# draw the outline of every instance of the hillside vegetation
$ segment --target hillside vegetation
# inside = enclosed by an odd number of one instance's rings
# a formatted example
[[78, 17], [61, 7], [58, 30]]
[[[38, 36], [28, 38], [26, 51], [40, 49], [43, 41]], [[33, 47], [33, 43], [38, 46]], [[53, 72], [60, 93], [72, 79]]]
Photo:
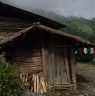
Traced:
[[94, 18], [90, 20], [82, 18], [83, 17], [67, 17], [67, 21], [66, 19], [65, 22], [68, 26], [68, 28], [64, 29], [60, 29], [74, 35], [80, 36], [81, 37], [92, 42], [93, 43], [95, 43], [95, 26], [94, 28], [95, 24], [95, 19]]
[[79, 36], [83, 38], [92, 42], [93, 43], [95, 43], [95, 18], [90, 19], [86, 19], [81, 17], [73, 17], [75, 16], [68, 17], [62, 16], [52, 12], [50, 12], [43, 10], [36, 9], [32, 9], [32, 12], [36, 13], [40, 15], [56, 21], [60, 23], [65, 24], [69, 27], [61, 29], [59, 30], [61, 30], [69, 33], [75, 35]]

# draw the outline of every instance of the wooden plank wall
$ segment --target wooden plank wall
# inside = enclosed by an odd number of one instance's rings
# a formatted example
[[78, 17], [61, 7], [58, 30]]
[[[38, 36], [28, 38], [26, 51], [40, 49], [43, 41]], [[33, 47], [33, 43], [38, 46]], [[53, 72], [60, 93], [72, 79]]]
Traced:
[[[33, 75], [35, 79], [33, 79], [35, 83], [34, 84], [33, 86], [37, 86], [34, 88], [36, 93], [39, 90], [41, 91], [38, 92], [45, 92], [49, 86], [49, 90], [50, 89], [55, 86], [56, 88], [56, 86], [60, 87], [61, 86], [62, 88], [67, 87], [71, 87], [75, 86], [75, 68], [74, 55], [73, 48], [69, 48], [72, 46], [70, 45], [69, 44], [70, 42], [66, 45], [66, 40], [64, 43], [64, 39], [61, 38], [61, 43], [57, 41], [57, 38], [55, 37], [53, 38], [48, 35], [51, 35], [52, 37], [52, 34], [48, 34], [44, 35], [41, 36], [41, 34], [37, 35], [38, 33], [35, 32], [31, 35], [28, 34], [28, 38], [26, 40], [22, 39], [24, 40], [22, 46], [20, 45], [22, 44], [18, 43], [19, 45], [17, 49], [17, 46], [15, 47], [16, 49], [12, 51], [8, 54], [12, 61], [12, 62], [17, 63], [19, 67], [21, 72], [28, 73], [33, 73]], [[40, 87], [37, 89], [41, 84], [42, 88]], [[29, 42], [25, 42], [28, 40], [29, 39]], [[44, 42], [39, 42], [42, 40]], [[53, 47], [56, 45], [58, 47]], [[39, 85], [38, 84], [38, 82], [40, 82]], [[29, 37], [29, 35], [30, 36], [30, 40]], [[31, 44], [33, 45], [31, 46], [30, 46]], [[67, 47], [68, 45], [70, 46], [68, 47]], [[45, 39], [40, 39], [43, 38]], [[39, 80], [37, 79], [40, 78]], [[28, 43], [29, 45], [27, 45]], [[33, 35], [34, 34], [36, 35]], [[32, 42], [31, 41], [32, 39]], [[42, 90], [43, 89], [43, 91]]]
[[10, 57], [12, 60], [12, 62], [18, 64], [19, 67], [21, 72], [25, 72], [29, 73], [30, 71], [30, 73], [35, 71], [39, 71], [37, 72], [42, 71], [42, 58], [41, 49], [38, 48], [34, 49], [20, 48], [18, 49], [20, 50], [16, 50], [11, 53], [10, 52]]
[[71, 50], [71, 55], [72, 53], [71, 60], [71, 68], [72, 72], [71, 70], [72, 76], [71, 74], [72, 78], [72, 82], [74, 85], [74, 89], [76, 92], [77, 88], [77, 87], [76, 83], [77, 85], [76, 81], [76, 64], [75, 57], [74, 50]]
[[43, 69], [46, 79], [47, 80], [49, 89], [53, 89], [54, 88], [59, 90], [61, 88], [62, 91], [62, 88], [65, 89], [69, 90], [68, 89], [75, 91], [74, 90], [75, 85], [76, 87], [75, 76], [76, 76], [75, 69], [75, 60], [73, 48], [72, 45], [73, 47], [73, 43], [71, 42], [72, 41], [66, 38], [62, 38], [62, 37], [55, 34], [54, 35], [52, 34], [46, 34], [48, 35], [44, 36], [44, 48], [43, 52], [44, 51], [43, 53], [44, 57], [43, 55], [44, 61], [43, 65], [44, 67], [44, 71]]
[[24, 89], [28, 89], [32, 91], [33, 92], [42, 93], [46, 92], [48, 88], [47, 85], [46, 79], [44, 77], [43, 70], [42, 57], [41, 48], [28, 49], [24, 48], [20, 49], [19, 47], [19, 50], [17, 50], [13, 51], [10, 58], [12, 59], [12, 62], [17, 64], [20, 70], [20, 78], [22, 79], [23, 83], [23, 85]]
[[10, 17], [11, 18], [7, 17], [0, 16], [0, 32], [6, 32], [4, 33], [13, 32], [17, 32], [30, 26], [31, 26], [32, 22], [30, 21], [26, 21], [23, 19], [12, 18]]
[[57, 48], [52, 48], [48, 49], [48, 53], [46, 50], [46, 58], [47, 64], [45, 64], [46, 68], [45, 70], [48, 78], [47, 77], [48, 84], [50, 89], [54, 88], [57, 89], [57, 86], [60, 90], [59, 86], [60, 87], [64, 89], [66, 88], [70, 89], [71, 87], [71, 90], [74, 90], [74, 87], [76, 83], [74, 83], [76, 79], [75, 78], [75, 74], [76, 76], [74, 69], [75, 71], [74, 57], [71, 56], [75, 53], [70, 53], [72, 52], [72, 48], [67, 48], [63, 47], [65, 48], [61, 47], [61, 48], [59, 47]]
[[38, 32], [34, 32], [34, 35], [30, 34], [28, 34], [21, 38], [21, 40], [16, 41], [14, 45], [13, 44], [13, 49], [7, 52], [8, 58], [10, 58], [11, 61], [12, 59], [13, 65], [15, 62], [18, 66], [20, 70], [20, 78], [22, 79], [23, 83], [23, 85], [24, 89], [28, 89], [32, 91], [33, 92], [42, 93], [46, 92], [48, 88], [47, 85], [46, 79], [44, 77], [43, 71], [42, 56], [43, 58], [42, 54], [41, 41], [40, 35], [36, 35], [37, 33]]
[[49, 75], [50, 73], [50, 77], [51, 85], [55, 85], [54, 84], [56, 85], [61, 84], [68, 84], [70, 82], [69, 79], [69, 75], [67, 71], [69, 70], [67, 66], [69, 66], [68, 61], [66, 55], [66, 49], [63, 50], [63, 48], [53, 48], [51, 51], [50, 49], [49, 58], [48, 64], [50, 64], [49, 68], [50, 72]]

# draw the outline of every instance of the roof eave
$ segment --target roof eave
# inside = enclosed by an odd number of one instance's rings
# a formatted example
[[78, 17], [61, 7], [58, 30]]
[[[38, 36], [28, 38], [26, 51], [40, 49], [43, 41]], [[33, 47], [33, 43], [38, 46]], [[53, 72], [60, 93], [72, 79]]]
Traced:
[[53, 32], [52, 33], [60, 35], [65, 37], [70, 38], [75, 42], [76, 40], [76, 44], [73, 46], [79, 47], [77, 46], [81, 46], [86, 47], [86, 46], [91, 47], [95, 47], [95, 45], [91, 43], [90, 42], [85, 40], [80, 37], [76, 36], [74, 36], [70, 34], [57, 30], [54, 29], [40, 24], [41, 23], [34, 23], [33, 25], [27, 28], [16, 33], [11, 36], [8, 37], [0, 42], [1, 47], [2, 45], [6, 45], [6, 43], [10, 42], [16, 38], [22, 35], [23, 34], [24, 34], [29, 31], [35, 28], [38, 29], [36, 28], [41, 29], [49, 32]]
[[37, 22], [41, 22], [41, 24], [48, 26], [55, 29], [59, 29], [61, 28], [68, 27], [64, 24], [60, 24], [62, 23], [57, 22], [46, 17], [42, 16], [39, 15], [34, 13], [35, 12], [31, 12], [18, 8], [17, 8], [13, 6], [5, 4], [1, 2], [0, 3], [0, 16], [4, 16], [7, 17], [5, 16], [9, 17], [13, 17], [26, 20], [33, 22], [31, 23]]

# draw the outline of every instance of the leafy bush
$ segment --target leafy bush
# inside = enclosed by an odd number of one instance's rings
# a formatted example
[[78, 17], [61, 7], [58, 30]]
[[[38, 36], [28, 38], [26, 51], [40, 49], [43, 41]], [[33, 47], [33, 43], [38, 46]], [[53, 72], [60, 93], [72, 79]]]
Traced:
[[88, 62], [92, 61], [92, 56], [93, 55], [89, 54], [89, 51], [86, 55], [83, 51], [79, 50], [77, 50], [78, 53], [76, 55], [76, 60], [80, 62]]
[[6, 62], [6, 60], [4, 58], [0, 57], [0, 96], [21, 96], [21, 90], [20, 83], [21, 85], [20, 81], [17, 68], [13, 65], [9, 64], [11, 63]]

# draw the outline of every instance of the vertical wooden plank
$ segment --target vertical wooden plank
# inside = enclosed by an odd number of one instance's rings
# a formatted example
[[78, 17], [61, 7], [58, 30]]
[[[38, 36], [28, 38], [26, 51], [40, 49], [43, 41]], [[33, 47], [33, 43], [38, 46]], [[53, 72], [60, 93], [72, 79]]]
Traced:
[[[66, 61], [65, 59], [66, 63], [66, 66], [67, 78], [69, 85], [70, 83], [70, 72], [69, 67], [70, 63], [69, 65], [69, 60], [68, 55], [67, 55], [69, 51], [68, 52], [68, 48], [64, 49], [66, 50], [66, 59], [65, 57]], [[69, 50], [71, 50], [70, 48]], [[70, 53], [69, 52], [69, 54], [70, 54]]]
[[37, 75], [37, 93], [41, 92], [40, 91], [40, 89], [39, 86], [40, 88], [39, 83], [40, 83], [39, 80], [39, 75]]
[[[45, 39], [43, 36], [43, 33], [41, 33], [41, 45], [42, 51], [41, 49], [42, 54], [42, 58], [43, 72], [43, 76], [41, 80], [41, 82], [44, 88], [43, 90], [46, 92], [48, 88], [47, 84], [48, 86], [48, 82], [47, 77], [48, 79], [47, 75], [48, 77], [48, 71], [47, 66], [48, 68], [47, 63], [47, 59], [46, 61], [47, 55], [46, 57], [47, 53], [45, 48], [45, 44], [44, 46], [45, 42], [44, 38]], [[44, 81], [43, 82], [43, 80], [44, 80]], [[45, 85], [44, 86], [44, 84], [45, 84]]]
[[46, 79], [46, 72], [47, 74], [46, 67], [47, 64], [46, 59], [45, 50], [43, 44], [42, 46], [42, 59], [43, 71], [44, 76]]
[[51, 59], [50, 56], [48, 47], [45, 51], [45, 59], [46, 57], [45, 61], [46, 59], [45, 63], [46, 61], [45, 65], [45, 69], [44, 69], [46, 73], [44, 74], [46, 74], [46, 78], [48, 86], [49, 89], [50, 83], [50, 61]]
[[56, 82], [56, 78], [58, 78], [54, 75], [56, 75], [56, 68], [55, 55], [56, 57], [55, 53], [55, 49], [51, 47], [49, 49], [48, 59], [48, 63], [49, 69], [48, 68], [49, 74], [49, 78], [50, 86], [53, 86]]
[[61, 84], [61, 65], [63, 60], [61, 56], [61, 52], [62, 50], [58, 48], [54, 48], [57, 50], [55, 50], [56, 54], [56, 58], [55, 58], [57, 70], [56, 71], [57, 76], [57, 80], [56, 84]]
[[74, 87], [75, 92], [77, 87], [76, 84], [76, 68], [75, 64], [76, 66], [75, 61], [75, 56], [74, 51], [75, 50], [71, 49], [71, 62], [72, 74], [72, 79], [74, 86]]
[[47, 64], [48, 68], [47, 66], [48, 74], [48, 79], [49, 89], [51, 85], [51, 58], [50, 49], [48, 47], [48, 51], [47, 60]]
[[50, 50], [49, 53], [50, 51], [49, 58], [49, 64], [50, 66], [49, 67], [50, 71], [49, 69], [50, 75], [49, 73], [50, 77], [50, 85], [52, 86], [54, 81], [53, 80], [53, 73], [52, 68], [53, 70], [53, 63], [52, 65], [53, 61], [52, 62], [53, 58], [53, 52], [52, 48], [48, 49]]
[[36, 74], [33, 74], [33, 78], [34, 84], [34, 92], [36, 92]]
[[43, 73], [46, 80], [46, 71], [47, 73], [46, 68], [46, 58], [45, 51], [44, 42], [45, 44], [43, 34], [41, 31], [41, 48], [42, 60], [43, 69]]
[[67, 68], [66, 67], [68, 66], [66, 66], [68, 63], [66, 53], [66, 49], [64, 49], [64, 63], [65, 61], [64, 66], [64, 84], [68, 84], [67, 75]]
[[63, 60], [61, 64], [61, 81], [63, 85], [64, 83], [64, 72], [65, 62], [65, 58], [64, 54], [65, 56], [64, 52], [64, 48], [62, 52], [63, 53], [61, 53], [63, 57]]
[[64, 84], [64, 80], [65, 76], [64, 78], [65, 73], [64, 75], [65, 69], [65, 51], [64, 53], [65, 49], [62, 48], [61, 57], [62, 55], [61, 60], [62, 58], [61, 67], [61, 80], [62, 84]]

